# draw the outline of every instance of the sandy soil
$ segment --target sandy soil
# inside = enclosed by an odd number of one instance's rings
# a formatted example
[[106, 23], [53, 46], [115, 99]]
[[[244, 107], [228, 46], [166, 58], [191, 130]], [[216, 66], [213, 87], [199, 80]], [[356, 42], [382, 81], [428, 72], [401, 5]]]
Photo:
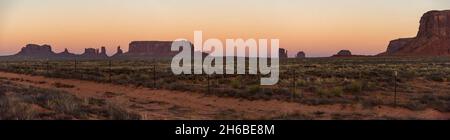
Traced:
[[440, 112], [433, 109], [428, 109], [421, 111], [414, 111], [403, 108], [395, 108], [384, 106], [379, 106], [372, 109], [365, 109], [360, 105], [340, 105], [342, 104], [313, 106], [290, 102], [273, 100], [267, 101], [262, 100], [252, 101], [241, 99], [210, 96], [200, 93], [184, 92], [164, 90], [156, 90], [139, 87], [109, 84], [78, 80], [67, 79], [49, 78], [41, 76], [34, 76], [10, 73], [0, 72], [0, 77], [11, 79], [11, 81], [17, 84], [34, 86], [44, 88], [50, 88], [55, 89], [55, 83], [61, 83], [76, 86], [72, 88], [57, 88], [73, 94], [81, 98], [94, 98], [103, 99], [121, 104], [127, 109], [138, 113], [142, 115], [144, 119], [172, 120], [173, 119], [192, 119], [196, 120], [227, 119], [337, 119], [404, 119], [450, 119], [450, 113], [446, 112]]

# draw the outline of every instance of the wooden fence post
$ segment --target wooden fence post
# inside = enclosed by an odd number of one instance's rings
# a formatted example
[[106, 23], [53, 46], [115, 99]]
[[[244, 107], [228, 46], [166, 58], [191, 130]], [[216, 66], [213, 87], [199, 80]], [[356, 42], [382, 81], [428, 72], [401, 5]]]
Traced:
[[75, 58], [74, 63], [74, 71], [76, 75], [77, 72], [77, 60]]
[[155, 63], [157, 62], [154, 62], [153, 67], [153, 88], [156, 89], [156, 79], [157, 81], [156, 74], [156, 64]]
[[296, 97], [296, 85], [297, 87], [296, 82], [296, 78], [297, 74], [296, 76], [296, 71], [294, 68], [293, 73], [293, 89], [294, 87], [293, 91], [293, 95], [292, 93], [293, 101]]
[[394, 73], [394, 106], [397, 107], [397, 79], [398, 73], [396, 70]]
[[[359, 74], [359, 78], [360, 82], [364, 82], [363, 83], [366, 81], [363, 81], [362, 77], [362, 73], [360, 69]], [[359, 89], [361, 93], [362, 91], [363, 93], [363, 86], [358, 87], [361, 89]]]
[[112, 75], [112, 63], [110, 59], [109, 61], [109, 82], [112, 82], [112, 77], [111, 79]]
[[47, 59], [46, 64], [46, 73], [48, 77], [49, 75], [49, 61]]
[[207, 93], [210, 94], [211, 93], [210, 90], [210, 76], [211, 75], [207, 74]]

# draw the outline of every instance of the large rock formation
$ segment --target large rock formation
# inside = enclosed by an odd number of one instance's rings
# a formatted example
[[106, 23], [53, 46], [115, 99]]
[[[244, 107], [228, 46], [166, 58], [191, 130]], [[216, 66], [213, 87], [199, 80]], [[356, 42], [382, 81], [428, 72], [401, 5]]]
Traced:
[[[14, 59], [105, 59], [109, 58], [106, 52], [106, 47], [101, 47], [100, 49], [92, 48], [86, 48], [83, 54], [74, 54], [70, 53], [67, 49], [60, 53], [55, 53], [51, 50], [51, 46], [47, 45], [42, 45], [28, 44], [17, 54], [11, 57]], [[113, 55], [113, 58], [123, 59], [159, 58], [171, 58], [176, 55], [181, 51], [171, 51], [171, 48], [173, 41], [134, 41], [130, 43], [129, 52], [124, 53], [120, 47], [120, 45], [117, 49], [117, 53]], [[192, 54], [201, 52], [194, 52], [193, 46], [191, 49]], [[204, 56], [208, 55], [205, 53], [200, 53]], [[192, 43], [186, 41], [186, 43], [190, 43], [192, 47]]]
[[288, 53], [286, 49], [282, 48], [280, 48], [279, 51], [279, 58], [288, 58]]
[[92, 48], [85, 48], [85, 50], [83, 54], [80, 55], [88, 57], [93, 57], [98, 55], [98, 49]]
[[105, 57], [106, 56], [107, 57], [106, 47], [102, 46], [101, 49], [100, 53], [98, 54], [101, 56]]
[[16, 54], [16, 56], [31, 57], [51, 57], [55, 55], [55, 54], [52, 50], [50, 45], [42, 45], [42, 46], [34, 44], [27, 44], [26, 46], [22, 48], [20, 52]]
[[56, 53], [56, 57], [61, 58], [72, 58], [76, 57], [76, 54], [70, 53], [67, 48], [62, 52], [57, 54]]
[[364, 55], [354, 54], [349, 50], [340, 50], [338, 53], [330, 57], [341, 58], [356, 57], [374, 57], [371, 55]]
[[104, 59], [108, 58], [105, 47], [102, 47], [100, 53], [98, 49], [90, 48], [86, 48], [84, 53], [80, 55], [75, 54], [71, 53], [66, 49], [62, 52], [61, 53], [57, 53], [53, 52], [51, 46], [49, 45], [43, 45], [29, 44], [22, 48], [20, 52], [16, 54], [11, 56], [7, 56], [7, 58], [16, 59]]
[[123, 51], [120, 47], [119, 45], [117, 48], [117, 50], [116, 54], [123, 54]]
[[91, 48], [86, 48], [84, 53], [80, 55], [80, 58], [85, 59], [104, 59], [108, 58], [107, 54], [106, 53], [106, 49], [105, 47], [101, 47], [101, 48], [100, 52], [99, 49]]
[[[171, 51], [171, 48], [173, 41], [134, 41], [129, 44], [129, 51], [120, 55], [114, 55], [120, 58], [170, 58], [178, 54], [181, 51]], [[192, 53], [193, 51], [193, 46], [191, 49]], [[188, 42], [189, 43], [190, 43], [192, 47], [192, 43]], [[119, 51], [120, 47], [119, 49], [118, 47], [118, 53]]]
[[129, 44], [129, 50], [128, 54], [133, 55], [142, 55], [156, 57], [170, 57], [174, 56], [179, 53], [171, 50], [172, 41], [134, 41]]
[[386, 52], [379, 55], [420, 55], [427, 56], [446, 55], [450, 55], [450, 10], [446, 10], [444, 11], [430, 11], [424, 14], [420, 20], [420, 24], [419, 31], [416, 37], [412, 38], [406, 38], [394, 40], [390, 42], [388, 48]]
[[353, 56], [350, 50], [341, 50], [335, 55], [333, 56], [337, 57], [344, 57]]
[[115, 57], [117, 57], [123, 54], [123, 50], [119, 47], [121, 46], [118, 46], [117, 49], [116, 53], [112, 56]]
[[297, 53], [296, 58], [306, 58], [306, 54], [302, 51], [301, 51]]

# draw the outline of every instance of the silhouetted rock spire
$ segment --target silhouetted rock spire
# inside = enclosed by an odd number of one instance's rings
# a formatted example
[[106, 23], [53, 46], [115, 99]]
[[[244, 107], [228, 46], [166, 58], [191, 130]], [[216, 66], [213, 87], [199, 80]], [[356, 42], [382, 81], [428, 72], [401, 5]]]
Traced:
[[280, 48], [279, 51], [279, 58], [288, 58], [288, 53], [286, 49], [282, 48]]

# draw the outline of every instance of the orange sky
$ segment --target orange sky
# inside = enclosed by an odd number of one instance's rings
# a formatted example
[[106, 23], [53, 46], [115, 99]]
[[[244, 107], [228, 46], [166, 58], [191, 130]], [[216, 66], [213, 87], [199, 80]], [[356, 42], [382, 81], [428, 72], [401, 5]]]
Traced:
[[126, 51], [128, 47], [128, 43], [135, 40], [173, 40], [179, 38], [192, 39], [194, 30], [203, 30], [203, 38], [217, 38], [221, 39], [234, 38], [256, 38], [276, 38], [280, 39], [280, 47], [287, 48], [291, 55], [300, 50], [305, 51], [308, 56], [329, 56], [342, 49], [349, 49], [356, 54], [376, 54], [385, 50], [389, 41], [397, 38], [415, 36], [418, 28], [421, 15], [428, 10], [437, 9], [450, 9], [450, 2], [446, 0], [307, 0], [208, 0], [126, 0], [41, 0], [37, 1], [25, 0], [0, 0], [0, 55], [15, 54], [24, 46], [29, 43], [44, 44], [50, 44], [55, 52], [60, 52], [66, 48], [75, 53], [81, 53], [85, 48], [106, 46], [109, 54], [113, 54], [119, 45]]

